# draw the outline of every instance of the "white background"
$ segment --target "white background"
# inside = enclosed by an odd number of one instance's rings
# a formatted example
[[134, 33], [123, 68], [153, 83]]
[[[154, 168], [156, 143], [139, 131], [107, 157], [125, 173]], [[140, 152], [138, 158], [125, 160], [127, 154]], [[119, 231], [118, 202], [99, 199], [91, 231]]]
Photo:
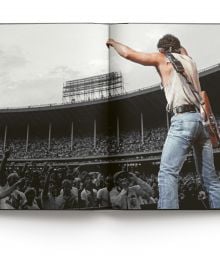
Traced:
[[[220, 223], [220, 211], [196, 212], [159, 211], [151, 212], [46, 212], [32, 212], [0, 211], [0, 276], [2, 280], [11, 279], [32, 279], [90, 279], [116, 279], [160, 279], [165, 280], [180, 279], [210, 279], [219, 277]], [[1, 2], [0, 18], [1, 22], [103, 22], [219, 22], [219, 9], [216, 1], [206, 1], [205, 5], [195, 1], [169, 1], [170, 5], [165, 1], [154, 1], [150, 4], [146, 1], [123, 2], [115, 1], [81, 1], [50, 1], [40, 0], [36, 2], [19, 0], [21, 1], [8, 1], [3, 6]]]

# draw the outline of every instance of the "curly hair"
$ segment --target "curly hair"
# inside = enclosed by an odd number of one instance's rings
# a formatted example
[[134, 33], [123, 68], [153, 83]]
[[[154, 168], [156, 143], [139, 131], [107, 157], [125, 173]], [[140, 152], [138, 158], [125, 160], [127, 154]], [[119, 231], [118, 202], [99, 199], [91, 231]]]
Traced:
[[157, 48], [163, 50], [163, 52], [170, 52], [179, 53], [180, 51], [181, 46], [180, 42], [178, 38], [170, 34], [166, 34], [158, 41]]

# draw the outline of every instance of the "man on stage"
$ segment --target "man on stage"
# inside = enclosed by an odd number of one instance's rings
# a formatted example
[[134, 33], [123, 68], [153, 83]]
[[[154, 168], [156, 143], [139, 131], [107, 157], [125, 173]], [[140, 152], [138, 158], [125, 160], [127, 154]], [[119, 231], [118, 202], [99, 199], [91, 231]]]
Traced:
[[200, 104], [195, 97], [189, 84], [185, 78], [179, 73], [174, 68], [167, 56], [168, 52], [172, 54], [174, 58], [181, 62], [188, 80], [193, 86], [197, 92], [201, 91], [198, 72], [194, 61], [188, 56], [187, 52], [181, 45], [179, 39], [172, 35], [168, 34], [160, 39], [157, 45], [159, 52], [149, 53], [138, 52], [112, 39], [107, 40], [107, 47], [113, 47], [119, 55], [131, 61], [147, 66], [154, 66], [156, 69], [161, 79], [167, 101], [167, 108], [173, 115], [171, 119], [171, 125], [163, 149], [161, 160], [160, 169], [158, 177], [159, 193], [158, 209], [179, 209], [178, 192], [178, 176], [189, 151], [192, 146], [193, 148], [198, 172], [201, 177], [203, 185], [207, 192], [209, 197], [209, 203], [211, 208], [220, 208], [220, 182], [215, 171], [212, 146], [207, 128], [203, 124], [203, 119], [201, 113], [199, 112]]

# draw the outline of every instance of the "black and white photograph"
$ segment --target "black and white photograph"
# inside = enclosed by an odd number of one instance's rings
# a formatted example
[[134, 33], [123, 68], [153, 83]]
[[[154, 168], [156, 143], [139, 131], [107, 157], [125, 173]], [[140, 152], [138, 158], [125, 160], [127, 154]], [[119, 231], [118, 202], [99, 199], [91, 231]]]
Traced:
[[219, 83], [220, 73], [219, 51], [220, 47], [220, 24], [154, 24], [68, 23], [26, 24], [0, 24], [0, 150], [0, 209], [29, 210], [149, 210], [166, 209], [197, 210], [220, 209], [220, 87]]

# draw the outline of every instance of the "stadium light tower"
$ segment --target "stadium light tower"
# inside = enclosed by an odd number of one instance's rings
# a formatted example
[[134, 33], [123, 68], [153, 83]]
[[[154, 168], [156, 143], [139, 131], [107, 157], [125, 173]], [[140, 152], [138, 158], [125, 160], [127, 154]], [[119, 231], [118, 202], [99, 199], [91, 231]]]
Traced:
[[125, 93], [123, 81], [122, 74], [118, 72], [112, 72], [106, 74], [94, 76], [82, 79], [67, 81], [63, 84], [63, 103], [76, 103], [95, 100], [104, 99], [118, 95], [124, 94]]

